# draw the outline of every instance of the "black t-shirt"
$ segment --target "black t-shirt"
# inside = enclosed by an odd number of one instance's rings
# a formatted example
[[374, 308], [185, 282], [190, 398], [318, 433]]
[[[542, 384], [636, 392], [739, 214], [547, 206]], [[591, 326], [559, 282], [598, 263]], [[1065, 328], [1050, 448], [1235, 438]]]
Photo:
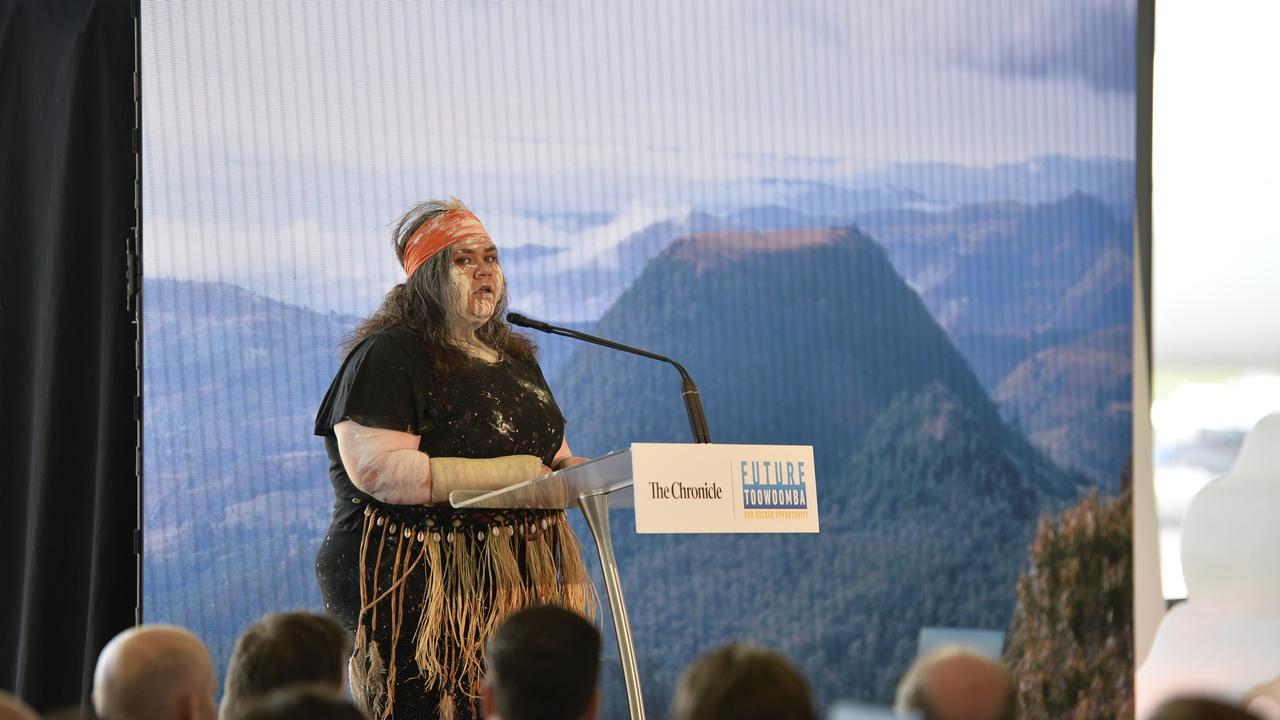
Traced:
[[517, 454], [534, 455], [549, 466], [563, 441], [565, 421], [537, 364], [504, 356], [495, 364], [476, 359], [440, 382], [434, 375], [427, 349], [422, 341], [406, 331], [392, 328], [372, 333], [348, 354], [321, 404], [315, 423], [315, 434], [323, 436], [330, 461], [330, 476], [336, 495], [334, 526], [349, 529], [359, 528], [363, 505], [373, 499], [352, 485], [340, 458], [332, 426], [347, 419], [367, 427], [389, 429], [420, 435], [419, 449], [432, 457], [488, 458]]

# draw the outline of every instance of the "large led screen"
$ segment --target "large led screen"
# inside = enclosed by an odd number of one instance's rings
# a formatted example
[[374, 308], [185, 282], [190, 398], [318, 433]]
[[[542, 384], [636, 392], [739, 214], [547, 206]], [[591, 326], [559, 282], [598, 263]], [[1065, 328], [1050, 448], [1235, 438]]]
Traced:
[[[1017, 579], [1031, 567], [1037, 523], [1082, 504], [1124, 498], [1130, 445], [1135, 8], [1127, 2], [217, 2], [143, 2], [145, 440], [145, 620], [181, 623], [204, 637], [222, 669], [238, 632], [267, 611], [321, 607], [313, 563], [334, 503], [323, 442], [312, 434], [316, 411], [343, 358], [343, 341], [405, 275], [392, 250], [393, 222], [421, 199], [458, 197], [478, 214], [499, 248], [513, 310], [676, 357], [697, 380], [716, 442], [813, 445], [822, 529], [817, 536], [638, 536], [626, 511], [614, 512], [614, 532], [649, 714], [664, 716], [679, 671], [701, 653], [738, 638], [781, 650], [802, 669], [822, 707], [889, 704], [906, 665], [938, 638], [965, 639], [1008, 654], [1027, 610]], [[638, 442], [689, 442], [678, 378], [668, 366], [539, 335], [540, 360], [577, 455], [594, 456]], [[612, 634], [606, 623], [605, 717], [623, 717], [626, 707]]]

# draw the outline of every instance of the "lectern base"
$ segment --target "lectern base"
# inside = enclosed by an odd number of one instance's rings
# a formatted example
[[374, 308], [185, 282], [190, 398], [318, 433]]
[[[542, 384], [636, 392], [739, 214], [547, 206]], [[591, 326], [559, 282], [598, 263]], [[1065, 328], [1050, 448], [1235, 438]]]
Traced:
[[611, 614], [616, 633], [631, 720], [644, 720], [645, 716], [633, 641], [610, 534], [608, 492], [598, 492], [578, 497], [578, 504], [584, 515], [597, 546]]

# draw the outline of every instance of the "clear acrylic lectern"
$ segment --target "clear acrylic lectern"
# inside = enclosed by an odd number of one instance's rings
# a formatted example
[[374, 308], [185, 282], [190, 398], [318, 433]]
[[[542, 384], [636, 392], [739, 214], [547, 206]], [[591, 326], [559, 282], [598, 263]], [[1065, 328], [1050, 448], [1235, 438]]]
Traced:
[[583, 513], [597, 545], [608, 600], [617, 638], [631, 720], [643, 720], [645, 716], [634, 648], [611, 539], [608, 509], [634, 506], [631, 450], [627, 449], [608, 454], [579, 465], [492, 492], [453, 491], [449, 498], [451, 505], [459, 508], [515, 509], [567, 509], [576, 505]]

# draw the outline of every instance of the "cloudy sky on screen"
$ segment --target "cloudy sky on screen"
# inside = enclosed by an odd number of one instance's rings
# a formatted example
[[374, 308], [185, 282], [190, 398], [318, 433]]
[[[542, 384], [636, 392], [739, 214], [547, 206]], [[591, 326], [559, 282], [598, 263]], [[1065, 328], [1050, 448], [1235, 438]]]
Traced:
[[[718, 183], [773, 176], [855, 185], [860, 174], [892, 163], [930, 161], [982, 166], [1049, 155], [1132, 157], [1135, 4], [1115, 1], [867, 2], [364, 2], [143, 2], [145, 266], [149, 275], [226, 280], [327, 310], [363, 314], [401, 274], [389, 250], [389, 224], [420, 198], [456, 195], [476, 209], [499, 244], [567, 246], [580, 256], [599, 256], [648, 223], [686, 213], [693, 198]], [[569, 230], [531, 212], [607, 213], [612, 221], [582, 230]]]

